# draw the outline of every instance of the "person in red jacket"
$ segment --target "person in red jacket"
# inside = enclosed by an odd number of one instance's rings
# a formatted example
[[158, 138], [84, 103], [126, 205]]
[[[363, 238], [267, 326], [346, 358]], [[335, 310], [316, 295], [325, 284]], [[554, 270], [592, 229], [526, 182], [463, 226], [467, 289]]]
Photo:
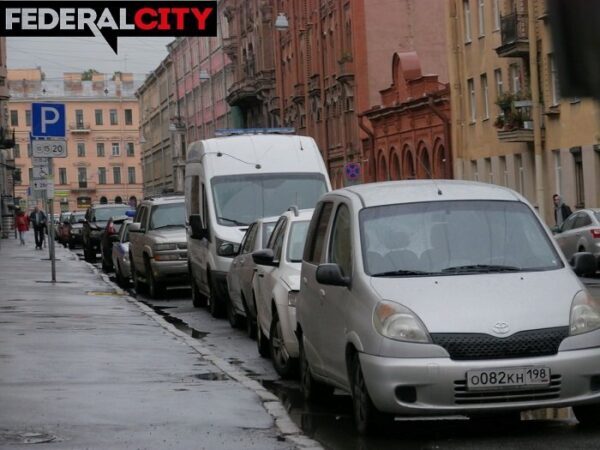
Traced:
[[29, 218], [22, 210], [18, 210], [16, 217], [16, 225], [19, 235], [21, 245], [25, 245], [25, 234], [29, 229]]

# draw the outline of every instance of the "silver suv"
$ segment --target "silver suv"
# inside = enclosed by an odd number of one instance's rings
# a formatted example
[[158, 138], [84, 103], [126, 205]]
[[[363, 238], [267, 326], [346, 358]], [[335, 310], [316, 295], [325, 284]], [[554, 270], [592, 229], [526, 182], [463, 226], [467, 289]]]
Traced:
[[189, 280], [187, 260], [187, 249], [185, 225], [185, 205], [183, 195], [146, 198], [138, 208], [134, 221], [129, 227], [130, 242], [129, 249], [131, 265], [131, 273], [135, 287], [138, 292], [146, 285], [152, 298], [157, 298], [163, 295], [167, 284], [188, 284]]
[[410, 181], [360, 185], [323, 195], [313, 215], [305, 245], [301, 273], [301, 287], [296, 307], [302, 384], [305, 397], [322, 399], [336, 387], [352, 393], [356, 426], [362, 433], [371, 431], [395, 415], [458, 414], [519, 416], [520, 411], [538, 408], [573, 406], [577, 419], [584, 424], [600, 424], [600, 299], [593, 298], [575, 274], [587, 274], [596, 262], [591, 253], [576, 253], [571, 268], [530, 204], [520, 194], [497, 186], [454, 181]]

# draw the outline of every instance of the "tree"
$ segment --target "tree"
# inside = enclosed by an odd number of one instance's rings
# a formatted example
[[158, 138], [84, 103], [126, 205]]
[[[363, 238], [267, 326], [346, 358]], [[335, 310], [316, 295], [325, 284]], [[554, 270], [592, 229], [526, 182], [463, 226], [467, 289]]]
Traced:
[[99, 74], [100, 72], [95, 69], [89, 69], [83, 72], [82, 73], [82, 81], [91, 81], [94, 74]]

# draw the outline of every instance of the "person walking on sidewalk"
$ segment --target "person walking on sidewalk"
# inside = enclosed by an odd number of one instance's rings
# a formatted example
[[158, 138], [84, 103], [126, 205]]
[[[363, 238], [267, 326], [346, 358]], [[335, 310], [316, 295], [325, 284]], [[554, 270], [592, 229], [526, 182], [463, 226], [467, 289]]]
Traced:
[[572, 213], [571, 208], [563, 202], [562, 198], [557, 194], [553, 195], [554, 211], [556, 226], [561, 227], [563, 223]]
[[29, 218], [30, 222], [33, 226], [36, 248], [42, 250], [44, 242], [44, 234], [47, 221], [46, 214], [42, 211], [36, 206], [31, 214]]
[[25, 234], [29, 229], [29, 218], [22, 210], [18, 210], [16, 217], [16, 224], [19, 235], [21, 245], [25, 245]]

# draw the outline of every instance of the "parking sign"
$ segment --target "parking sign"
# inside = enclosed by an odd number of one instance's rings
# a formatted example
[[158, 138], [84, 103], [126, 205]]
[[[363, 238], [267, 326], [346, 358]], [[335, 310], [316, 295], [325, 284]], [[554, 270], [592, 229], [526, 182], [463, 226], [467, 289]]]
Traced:
[[32, 103], [32, 134], [34, 138], [65, 138], [66, 132], [66, 119], [65, 104], [57, 103]]

